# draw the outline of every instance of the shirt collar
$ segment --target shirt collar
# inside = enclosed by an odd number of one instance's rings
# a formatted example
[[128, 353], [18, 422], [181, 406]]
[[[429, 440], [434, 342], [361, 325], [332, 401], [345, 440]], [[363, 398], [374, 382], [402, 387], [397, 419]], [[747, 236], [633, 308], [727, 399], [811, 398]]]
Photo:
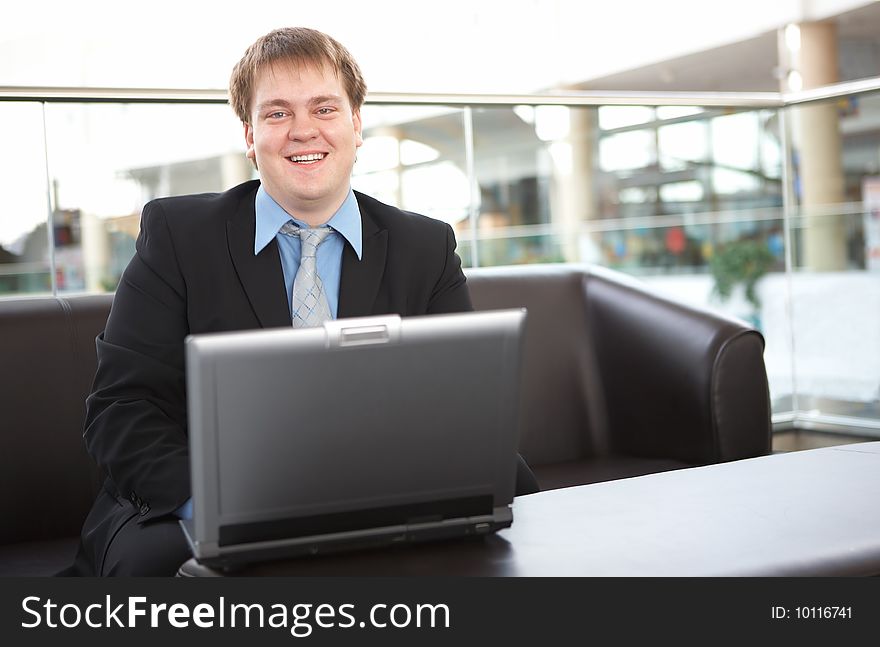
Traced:
[[[287, 222], [292, 221], [299, 226], [308, 226], [290, 215], [263, 189], [262, 184], [258, 189], [255, 200], [256, 225], [255, 230], [254, 252], [255, 256], [276, 236], [281, 226]], [[351, 245], [359, 260], [362, 258], [362, 221], [357, 201], [351, 188], [344, 202], [326, 224], [335, 230]]]

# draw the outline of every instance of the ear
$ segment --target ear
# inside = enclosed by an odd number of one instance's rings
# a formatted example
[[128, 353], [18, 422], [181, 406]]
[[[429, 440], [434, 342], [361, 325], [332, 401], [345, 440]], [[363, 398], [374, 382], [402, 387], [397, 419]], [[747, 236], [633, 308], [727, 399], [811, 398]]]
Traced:
[[255, 161], [254, 137], [253, 128], [250, 124], [244, 122], [244, 131], [245, 139], [247, 147], [246, 153], [246, 157], [250, 159]]
[[363, 143], [362, 130], [362, 123], [359, 109], [353, 110], [353, 120], [356, 138], [356, 147], [360, 147]]

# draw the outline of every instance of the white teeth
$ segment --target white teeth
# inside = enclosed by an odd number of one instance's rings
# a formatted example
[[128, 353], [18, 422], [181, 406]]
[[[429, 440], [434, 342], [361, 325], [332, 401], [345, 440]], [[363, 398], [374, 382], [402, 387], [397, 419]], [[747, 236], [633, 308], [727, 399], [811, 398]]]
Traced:
[[317, 161], [323, 159], [326, 155], [322, 153], [314, 153], [316, 154], [296, 155], [288, 158], [293, 162], [304, 162]]

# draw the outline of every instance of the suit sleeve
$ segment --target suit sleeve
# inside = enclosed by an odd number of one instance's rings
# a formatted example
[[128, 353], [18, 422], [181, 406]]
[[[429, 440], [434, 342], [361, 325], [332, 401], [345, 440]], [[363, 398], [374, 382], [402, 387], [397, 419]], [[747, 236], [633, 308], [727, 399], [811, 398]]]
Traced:
[[187, 500], [190, 493], [183, 342], [188, 330], [186, 307], [186, 287], [179, 268], [173, 242], [161, 202], [151, 202], [144, 208], [135, 255], [122, 276], [105, 330], [97, 339], [98, 366], [91, 393], [86, 402], [85, 440], [89, 451], [114, 484], [120, 496], [131, 501], [140, 509], [141, 521], [171, 513]]
[[429, 300], [427, 314], [434, 314], [472, 311], [473, 309], [468, 288], [466, 284], [466, 278], [462, 270], [460, 258], [455, 251], [456, 247], [455, 236], [451, 226], [444, 223], [446, 237], [445, 252], [441, 274], [433, 289]]

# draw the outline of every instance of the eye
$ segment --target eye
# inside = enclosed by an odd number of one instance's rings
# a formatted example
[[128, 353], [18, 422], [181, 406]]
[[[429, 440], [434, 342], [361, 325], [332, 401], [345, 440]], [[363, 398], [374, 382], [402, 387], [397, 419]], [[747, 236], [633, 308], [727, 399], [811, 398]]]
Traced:
[[324, 116], [331, 115], [334, 111], [335, 110], [331, 107], [322, 107], [317, 110], [317, 114]]
[[268, 118], [273, 119], [278, 119], [282, 118], [287, 115], [286, 114], [285, 112], [281, 111], [276, 111], [269, 113]]

